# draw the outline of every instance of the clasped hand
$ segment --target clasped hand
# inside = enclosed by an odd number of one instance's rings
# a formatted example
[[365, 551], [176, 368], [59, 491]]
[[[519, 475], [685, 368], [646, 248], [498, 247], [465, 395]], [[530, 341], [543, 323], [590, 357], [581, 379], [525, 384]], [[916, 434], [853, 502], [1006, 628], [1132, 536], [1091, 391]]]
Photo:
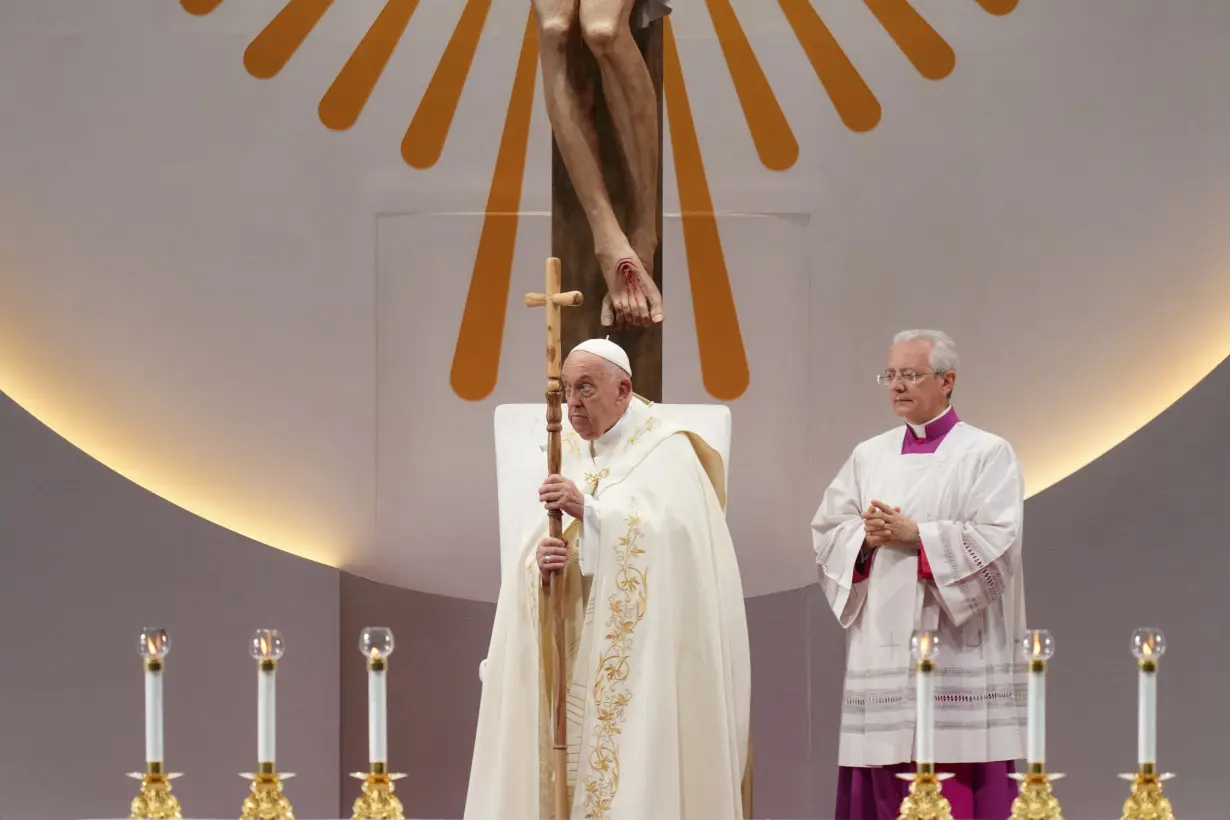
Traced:
[[866, 533], [865, 539], [868, 546], [874, 548], [886, 545], [916, 547], [920, 546], [920, 533], [916, 523], [901, 513], [900, 507], [893, 507], [874, 499], [862, 516]]
[[[553, 474], [548, 476], [540, 487], [539, 494], [540, 500], [548, 510], [560, 510], [579, 521], [584, 519], [584, 497], [573, 482], [557, 474]], [[566, 564], [568, 551], [566, 543], [560, 539], [546, 537], [540, 541], [536, 551], [537, 562], [543, 577], [544, 582], [548, 582], [551, 573], [563, 570]]]
[[547, 536], [539, 542], [536, 552], [536, 558], [544, 583], [549, 583], [551, 573], [564, 570], [567, 563], [568, 553], [567, 544], [562, 540]]
[[560, 510], [579, 521], [583, 521], [584, 511], [584, 497], [575, 484], [571, 481], [559, 475], [553, 474], [548, 476], [540, 487], [539, 494], [540, 500], [548, 510]]

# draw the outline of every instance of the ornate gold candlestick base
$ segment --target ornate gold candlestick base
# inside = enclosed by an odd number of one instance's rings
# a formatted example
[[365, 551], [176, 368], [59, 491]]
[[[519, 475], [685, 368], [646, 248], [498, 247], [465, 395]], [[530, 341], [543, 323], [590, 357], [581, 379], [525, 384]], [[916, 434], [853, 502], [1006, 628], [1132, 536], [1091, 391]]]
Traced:
[[1010, 776], [1021, 783], [1018, 796], [1013, 802], [1009, 820], [1063, 820], [1060, 804], [1052, 793], [1051, 782], [1062, 778], [1064, 774], [1058, 773], [1047, 774], [1042, 768], [1040, 764], [1033, 764], [1028, 772], [1023, 774], [1015, 773]]
[[276, 773], [271, 765], [262, 764], [260, 773], [243, 773], [242, 777], [252, 780], [251, 793], [243, 801], [239, 820], [295, 820], [292, 804], [283, 792], [281, 781], [293, 777], [293, 773]]
[[908, 794], [900, 806], [898, 820], [953, 820], [949, 801], [942, 794], [941, 781], [953, 776], [949, 773], [935, 773], [932, 767], [920, 765], [917, 774], [897, 774], [898, 778], [911, 781]]
[[368, 773], [351, 773], [351, 776], [364, 781], [362, 788], [362, 795], [356, 799], [353, 808], [352, 820], [405, 820], [401, 802], [393, 793], [395, 789], [393, 781], [407, 776], [400, 773], [386, 774], [384, 764], [373, 764], [373, 771]]
[[1173, 774], [1157, 774], [1154, 767], [1145, 763], [1136, 774], [1120, 774], [1120, 778], [1134, 782], [1131, 795], [1123, 804], [1122, 820], [1174, 820], [1174, 814], [1169, 800], [1164, 796], [1161, 782], [1173, 778]]
[[179, 802], [171, 792], [170, 780], [180, 777], [180, 773], [163, 773], [161, 763], [149, 763], [145, 773], [128, 773], [128, 776], [142, 781], [140, 792], [132, 801], [130, 807], [130, 819], [135, 820], [182, 820], [183, 816]]

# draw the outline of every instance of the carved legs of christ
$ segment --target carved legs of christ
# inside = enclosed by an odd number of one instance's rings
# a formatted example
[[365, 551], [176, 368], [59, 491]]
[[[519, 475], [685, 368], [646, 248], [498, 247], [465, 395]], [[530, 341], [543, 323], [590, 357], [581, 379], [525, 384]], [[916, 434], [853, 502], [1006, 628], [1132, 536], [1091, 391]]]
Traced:
[[[661, 294], [652, 279], [652, 265], [658, 242], [656, 219], [658, 195], [658, 114], [656, 93], [646, 64], [634, 40], [629, 23], [635, 0], [532, 0], [540, 32], [540, 55], [548, 115], [558, 148], [593, 235], [595, 253], [609, 292], [603, 303], [603, 324], [649, 325], [664, 318]], [[595, 93], [584, 68], [582, 48], [590, 50], [600, 68], [603, 91], [630, 186], [626, 233], [617, 220], [603, 177], [594, 115]]]

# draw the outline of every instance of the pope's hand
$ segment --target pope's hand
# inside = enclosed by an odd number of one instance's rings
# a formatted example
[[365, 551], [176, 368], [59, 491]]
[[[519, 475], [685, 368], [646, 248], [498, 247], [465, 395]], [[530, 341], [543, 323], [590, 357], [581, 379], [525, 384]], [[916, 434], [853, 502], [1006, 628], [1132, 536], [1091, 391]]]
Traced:
[[916, 523], [902, 514], [900, 507], [891, 507], [877, 500], [873, 500], [867, 511], [863, 515], [867, 542], [869, 546], [876, 547], [888, 544], [907, 547], [920, 547], [920, 535]]
[[545, 582], [549, 581], [550, 574], [557, 571], [563, 570], [566, 564], [568, 551], [564, 540], [547, 537], [540, 541], [536, 552], [537, 562]]
[[579, 521], [583, 521], [584, 511], [584, 497], [573, 482], [561, 476], [552, 474], [548, 476], [539, 489], [540, 500], [548, 510], [560, 510]]

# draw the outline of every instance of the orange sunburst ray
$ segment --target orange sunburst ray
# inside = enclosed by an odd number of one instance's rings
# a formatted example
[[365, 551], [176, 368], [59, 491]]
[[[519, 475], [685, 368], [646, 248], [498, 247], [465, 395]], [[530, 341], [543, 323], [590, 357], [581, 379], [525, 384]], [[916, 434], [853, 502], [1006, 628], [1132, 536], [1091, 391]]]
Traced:
[[897, 45], [919, 72], [928, 79], [937, 80], [948, 76], [955, 66], [955, 54], [952, 48], [906, 0], [864, 0], [867, 6]]
[[788, 121], [729, 0], [708, 0], [708, 8], [748, 127], [761, 162], [765, 167], [775, 171], [784, 171], [794, 166], [799, 154], [799, 147]]
[[402, 141], [401, 150], [404, 161], [414, 168], [423, 169], [433, 166], [441, 155], [481, 38], [492, 0], [469, 0], [466, 5]]
[[1018, 6], [1018, 0], [976, 0], [981, 7], [986, 11], [991, 14], [999, 16], [1005, 15], [1013, 11]]
[[521, 196], [537, 77], [538, 36], [535, 18], [532, 12], [528, 18], [496, 161], [485, 214], [451, 368], [450, 383], [457, 395], [466, 400], [481, 400], [490, 394], [497, 382], [519, 218]]
[[708, 392], [718, 400], [734, 400], [745, 392], [750, 382], [750, 373], [718, 227], [672, 26], [668, 17], [664, 20], [663, 55], [664, 93], [682, 215], [682, 227], [692, 298], [703, 382]]
[[181, 0], [181, 5], [188, 13], [199, 16], [207, 15], [216, 9], [224, 0]]
[[874, 95], [812, 5], [810, 0], [777, 0], [798, 41], [844, 124], [856, 132], [870, 131], [880, 122], [882, 108]]
[[356, 122], [418, 6], [419, 0], [389, 0], [321, 100], [318, 110], [321, 123], [332, 130], [346, 130]]
[[244, 64], [249, 73], [258, 79], [270, 79], [278, 74], [302, 44], [332, 4], [332, 0], [290, 0], [278, 14], [250, 44], [244, 55]]

